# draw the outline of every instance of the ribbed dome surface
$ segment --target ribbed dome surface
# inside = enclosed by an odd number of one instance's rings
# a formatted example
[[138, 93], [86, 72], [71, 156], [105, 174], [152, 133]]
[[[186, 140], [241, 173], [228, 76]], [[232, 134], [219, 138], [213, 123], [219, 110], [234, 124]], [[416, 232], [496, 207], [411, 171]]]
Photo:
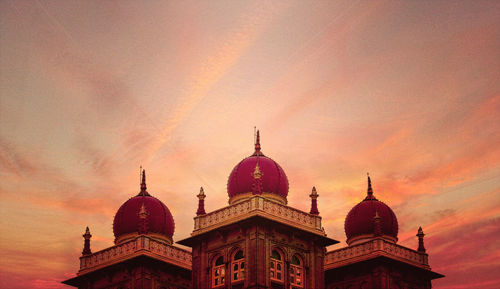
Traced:
[[164, 239], [171, 241], [175, 227], [174, 220], [171, 213], [166, 205], [156, 198], [149, 195], [146, 189], [145, 177], [145, 173], [143, 170], [142, 175], [141, 191], [138, 195], [127, 200], [118, 210], [114, 218], [113, 226], [113, 230], [115, 237], [115, 242], [120, 239], [120, 237], [132, 234], [146, 234], [153, 233], [157, 235], [167, 237]]
[[118, 210], [114, 218], [113, 227], [113, 231], [116, 238], [126, 234], [139, 232], [139, 229], [143, 221], [139, 215], [143, 202], [147, 216], [145, 221], [146, 223], [147, 232], [156, 233], [172, 238], [175, 227], [172, 215], [167, 207], [159, 200], [151, 196], [143, 196], [139, 195], [132, 198], [125, 202]]
[[380, 221], [382, 234], [397, 238], [398, 232], [398, 224], [396, 216], [389, 206], [375, 199], [373, 200], [364, 200], [351, 209], [346, 218], [345, 223], [345, 232], [348, 239], [357, 236], [374, 234], [375, 230], [375, 224], [374, 219], [376, 211], [380, 217]]
[[229, 177], [227, 189], [230, 198], [239, 194], [252, 192], [255, 180], [253, 174], [257, 163], [259, 163], [260, 170], [262, 173], [262, 192], [274, 193], [283, 197], [286, 198], [288, 194], [288, 180], [282, 168], [274, 160], [262, 155], [260, 156], [251, 156], [243, 160], [234, 167]]
[[380, 231], [381, 235], [389, 236], [397, 240], [398, 230], [398, 222], [396, 216], [390, 207], [384, 203], [376, 199], [373, 195], [370, 178], [368, 176], [368, 193], [365, 199], [352, 208], [346, 217], [344, 226], [348, 244], [350, 239], [360, 236], [373, 236], [376, 234], [375, 221], [375, 216], [378, 215], [380, 224]]
[[279, 164], [270, 158], [266, 157], [260, 150], [260, 141], [259, 130], [257, 134], [254, 154], [244, 159], [234, 167], [229, 177], [227, 187], [228, 195], [230, 199], [238, 195], [251, 193], [255, 191], [257, 186], [259, 187], [257, 190], [259, 195], [260, 193], [267, 194], [273, 194], [285, 200], [288, 194], [288, 180], [284, 171]]

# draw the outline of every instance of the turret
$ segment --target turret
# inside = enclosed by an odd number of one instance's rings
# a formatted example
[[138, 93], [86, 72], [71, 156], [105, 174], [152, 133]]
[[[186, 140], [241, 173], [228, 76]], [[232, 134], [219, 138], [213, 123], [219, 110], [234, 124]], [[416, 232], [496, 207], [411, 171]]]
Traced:
[[319, 215], [319, 213], [317, 205], [317, 199], [319, 196], [319, 194], [317, 192], [315, 187], [313, 186], [311, 194], [309, 195], [311, 199], [311, 205], [310, 214], [317, 215]]
[[418, 237], [419, 245], [417, 251], [421, 253], [425, 253], [426, 251], [425, 247], [424, 246], [424, 240], [423, 240], [425, 235], [421, 227], [419, 227], [418, 232], [416, 236]]
[[197, 216], [206, 214], [204, 206], [204, 200], [206, 196], [205, 196], [203, 187], [200, 187], [200, 191], [198, 195], [197, 196], [199, 200], [198, 204], [198, 208], [196, 214]]
[[92, 254], [90, 246], [90, 240], [92, 236], [90, 233], [89, 228], [87, 225], [85, 233], [82, 235], [84, 238], [84, 247], [82, 253], [83, 256]]

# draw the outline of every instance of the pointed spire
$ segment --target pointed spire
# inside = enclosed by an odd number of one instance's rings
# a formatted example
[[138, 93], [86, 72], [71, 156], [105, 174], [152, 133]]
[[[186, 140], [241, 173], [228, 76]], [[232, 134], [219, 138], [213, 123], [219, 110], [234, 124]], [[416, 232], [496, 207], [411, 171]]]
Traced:
[[370, 179], [369, 173], [367, 173], [368, 181], [368, 185], [367, 194], [369, 195], [373, 195], [373, 191], [371, 181], [371, 177]]
[[311, 199], [311, 205], [310, 214], [317, 215], [319, 215], [319, 212], [317, 206], [317, 199], [319, 196], [319, 194], [317, 192], [315, 187], [313, 186], [311, 194], [309, 195]]
[[262, 151], [261, 153], [260, 138], [260, 133], [258, 129], [256, 132], [255, 141], [255, 145], [254, 143], [255, 149], [254, 156], [263, 156]]
[[145, 196], [149, 196], [149, 193], [147, 192], [146, 179], [145, 170], [142, 170], [141, 182], [140, 187], [140, 191], [139, 195]]
[[206, 214], [204, 207], [204, 200], [206, 196], [205, 196], [203, 187], [200, 187], [200, 191], [198, 195], [197, 196], [199, 200], [198, 208], [196, 214], [197, 216]]
[[259, 130], [257, 130], [256, 135], [255, 147], [255, 151], [260, 151], [261, 147], [260, 146], [260, 134]]
[[141, 187], [141, 191], [146, 191], [147, 189], [146, 183], [146, 179], [145, 170], [142, 170], [141, 186], [140, 189]]
[[376, 200], [376, 199], [373, 195], [373, 191], [371, 181], [371, 179], [368, 172], [367, 174], [368, 180], [368, 184], [367, 195], [365, 199], [366, 200]]
[[380, 236], [382, 235], [381, 218], [378, 213], [378, 211], [375, 212], [374, 221], [374, 235], [376, 236]]
[[84, 247], [82, 253], [83, 256], [92, 254], [90, 247], [90, 239], [92, 236], [90, 233], [89, 227], [87, 225], [85, 233], [82, 235], [84, 238]]
[[418, 232], [416, 236], [417, 236], [419, 241], [419, 245], [417, 251], [420, 253], [425, 253], [426, 251], [425, 247], [424, 246], [424, 241], [423, 239], [425, 235], [421, 227], [419, 227]]

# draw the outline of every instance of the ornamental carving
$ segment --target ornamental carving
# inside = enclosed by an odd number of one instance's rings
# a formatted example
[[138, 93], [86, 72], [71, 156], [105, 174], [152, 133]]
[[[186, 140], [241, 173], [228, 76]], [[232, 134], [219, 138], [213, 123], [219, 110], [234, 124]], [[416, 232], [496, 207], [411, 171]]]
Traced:
[[327, 252], [325, 256], [325, 268], [328, 269], [343, 266], [344, 264], [370, 258], [374, 256], [385, 256], [403, 261], [420, 267], [429, 270], [427, 254], [418, 252], [416, 251], [382, 239], [375, 239], [364, 243], [363, 243], [343, 248], [333, 251]]
[[321, 217], [304, 212], [259, 196], [256, 196], [249, 199], [209, 213], [195, 217], [195, 227], [192, 235], [196, 235], [212, 229], [232, 223], [250, 215], [259, 215], [300, 228], [308, 230], [321, 235], [325, 235], [324, 231], [321, 225]]
[[131, 258], [142, 254], [146, 255], [176, 264], [187, 269], [191, 269], [192, 257], [190, 252], [155, 240], [147, 236], [143, 235], [124, 243], [119, 244], [109, 248], [99, 251], [87, 256], [82, 256], [80, 259], [80, 270], [78, 274], [79, 275], [90, 272], [111, 264], [120, 262], [124, 259]]

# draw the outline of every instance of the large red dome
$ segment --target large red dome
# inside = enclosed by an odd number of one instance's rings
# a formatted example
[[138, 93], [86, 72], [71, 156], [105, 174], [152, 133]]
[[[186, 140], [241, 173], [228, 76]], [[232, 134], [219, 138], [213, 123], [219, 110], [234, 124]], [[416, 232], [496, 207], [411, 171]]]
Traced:
[[115, 237], [115, 243], [120, 243], [123, 241], [141, 234], [147, 234], [171, 243], [175, 227], [174, 221], [172, 215], [167, 207], [161, 201], [156, 198], [151, 196], [146, 190], [145, 180], [145, 176], [143, 171], [143, 181], [141, 185], [141, 191], [138, 195], [127, 200], [118, 210], [114, 218], [113, 226], [113, 230]]
[[384, 203], [376, 199], [373, 195], [370, 178], [368, 178], [368, 195], [364, 200], [352, 208], [345, 220], [345, 231], [348, 244], [350, 244], [355, 241], [373, 237], [377, 234], [376, 221], [376, 217], [380, 225], [378, 234], [382, 237], [388, 238], [395, 242], [397, 241], [398, 229], [398, 222], [396, 216], [390, 207]]
[[[285, 173], [281, 166], [273, 160], [265, 156], [260, 150], [259, 132], [257, 132], [257, 140], [255, 146], [255, 150], [254, 154], [244, 159], [234, 167], [229, 177], [227, 186], [228, 194], [230, 203], [239, 198], [244, 198], [253, 194], [261, 194], [282, 202], [286, 203], [286, 199], [288, 194], [288, 181]], [[256, 186], [260, 187], [257, 190]]]

